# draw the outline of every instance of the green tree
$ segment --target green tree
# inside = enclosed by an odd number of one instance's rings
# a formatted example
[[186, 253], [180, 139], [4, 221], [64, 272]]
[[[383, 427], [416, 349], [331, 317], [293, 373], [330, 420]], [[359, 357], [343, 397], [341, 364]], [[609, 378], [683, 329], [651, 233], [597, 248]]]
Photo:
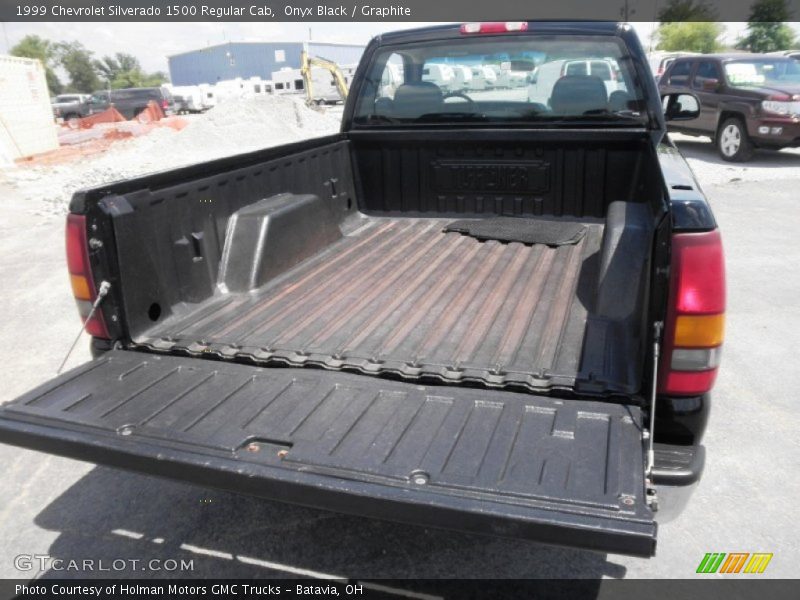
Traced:
[[657, 41], [657, 49], [667, 51], [681, 51], [709, 53], [719, 50], [721, 46], [719, 39], [725, 29], [720, 23], [704, 21], [694, 22], [663, 22], [656, 31]]
[[133, 87], [152, 87], [159, 86], [167, 80], [166, 76], [163, 72], [149, 73], [143, 71], [137, 58], [129, 54], [117, 53], [114, 57], [106, 56], [101, 60], [95, 62], [95, 68], [110, 87], [115, 89]]
[[100, 76], [103, 79], [109, 84], [124, 72], [136, 70], [140, 68], [139, 61], [132, 55], [124, 53], [117, 53], [113, 56], [106, 56], [99, 60], [94, 61], [94, 65]]
[[55, 96], [63, 91], [63, 85], [54, 71], [57, 64], [56, 48], [48, 41], [36, 35], [27, 35], [9, 51], [12, 56], [36, 59], [41, 61], [45, 70], [45, 74], [48, 87], [51, 96]]
[[688, 0], [671, 0], [662, 7], [657, 16], [658, 20], [662, 23], [668, 23], [694, 21], [703, 21], [707, 22], [714, 21], [717, 17], [715, 10], [702, 1]]
[[142, 86], [147, 87], [157, 87], [169, 81], [168, 77], [165, 72], [159, 71], [151, 73], [143, 73]]
[[759, 53], [788, 49], [794, 46], [796, 42], [793, 30], [785, 23], [791, 19], [791, 13], [785, 0], [757, 0], [752, 6], [748, 22], [747, 35], [736, 44], [736, 48]]
[[90, 93], [100, 88], [101, 83], [92, 60], [92, 52], [87, 49], [79, 42], [78, 41], [56, 43], [56, 50], [59, 62], [69, 77], [68, 91], [83, 93]]
[[157, 87], [167, 81], [166, 75], [162, 72], [146, 73], [139, 69], [138, 70], [128, 71], [122, 73], [110, 83], [113, 89], [136, 87]]

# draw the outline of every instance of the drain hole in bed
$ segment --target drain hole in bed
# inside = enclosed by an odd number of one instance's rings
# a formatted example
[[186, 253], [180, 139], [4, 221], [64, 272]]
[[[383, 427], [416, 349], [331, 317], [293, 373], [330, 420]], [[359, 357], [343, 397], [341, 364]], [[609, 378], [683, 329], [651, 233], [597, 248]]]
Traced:
[[148, 311], [148, 315], [151, 321], [156, 321], [160, 318], [161, 314], [161, 308], [158, 303], [154, 303], [150, 305]]

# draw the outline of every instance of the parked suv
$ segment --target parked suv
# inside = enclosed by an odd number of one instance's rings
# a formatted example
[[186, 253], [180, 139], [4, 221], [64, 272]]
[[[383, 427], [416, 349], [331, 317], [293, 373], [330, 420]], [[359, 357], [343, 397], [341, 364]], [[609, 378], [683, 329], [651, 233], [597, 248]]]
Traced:
[[155, 101], [162, 109], [167, 116], [174, 113], [174, 100], [171, 93], [168, 89], [159, 87], [150, 88], [128, 88], [98, 91], [93, 94], [90, 100], [90, 109], [92, 114], [104, 111], [113, 105], [120, 113], [128, 119], [134, 118], [146, 108], [150, 100]]
[[671, 122], [668, 129], [691, 135], [711, 135], [723, 160], [742, 162], [751, 158], [756, 148], [777, 149], [800, 146], [800, 63], [790, 58], [772, 55], [746, 54], [719, 54], [679, 58], [675, 60], [662, 77], [659, 87], [662, 95], [690, 91], [700, 100], [700, 113], [698, 119]]

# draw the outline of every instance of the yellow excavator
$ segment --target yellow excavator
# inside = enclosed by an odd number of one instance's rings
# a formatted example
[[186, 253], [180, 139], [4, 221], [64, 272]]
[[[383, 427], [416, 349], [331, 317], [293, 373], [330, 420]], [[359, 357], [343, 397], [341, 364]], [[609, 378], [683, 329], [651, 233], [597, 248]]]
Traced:
[[306, 100], [309, 105], [315, 104], [319, 101], [314, 97], [312, 68], [318, 67], [326, 70], [330, 72], [333, 78], [336, 87], [341, 97], [342, 101], [345, 101], [348, 93], [348, 85], [340, 68], [335, 62], [323, 58], [317, 57], [309, 56], [307, 50], [301, 51], [301, 66], [300, 70], [304, 81], [304, 85], [306, 93]]

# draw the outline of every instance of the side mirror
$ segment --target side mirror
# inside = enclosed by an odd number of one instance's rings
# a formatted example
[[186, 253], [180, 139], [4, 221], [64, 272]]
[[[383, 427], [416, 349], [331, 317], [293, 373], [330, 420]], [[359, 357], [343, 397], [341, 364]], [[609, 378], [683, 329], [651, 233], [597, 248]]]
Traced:
[[704, 79], [702, 83], [702, 87], [703, 91], [710, 92], [715, 92], [719, 89], [720, 85], [719, 79], [713, 78], [707, 78], [709, 79]]
[[667, 121], [684, 121], [698, 118], [700, 113], [700, 103], [696, 95], [685, 93], [673, 93], [662, 96], [662, 106]]

